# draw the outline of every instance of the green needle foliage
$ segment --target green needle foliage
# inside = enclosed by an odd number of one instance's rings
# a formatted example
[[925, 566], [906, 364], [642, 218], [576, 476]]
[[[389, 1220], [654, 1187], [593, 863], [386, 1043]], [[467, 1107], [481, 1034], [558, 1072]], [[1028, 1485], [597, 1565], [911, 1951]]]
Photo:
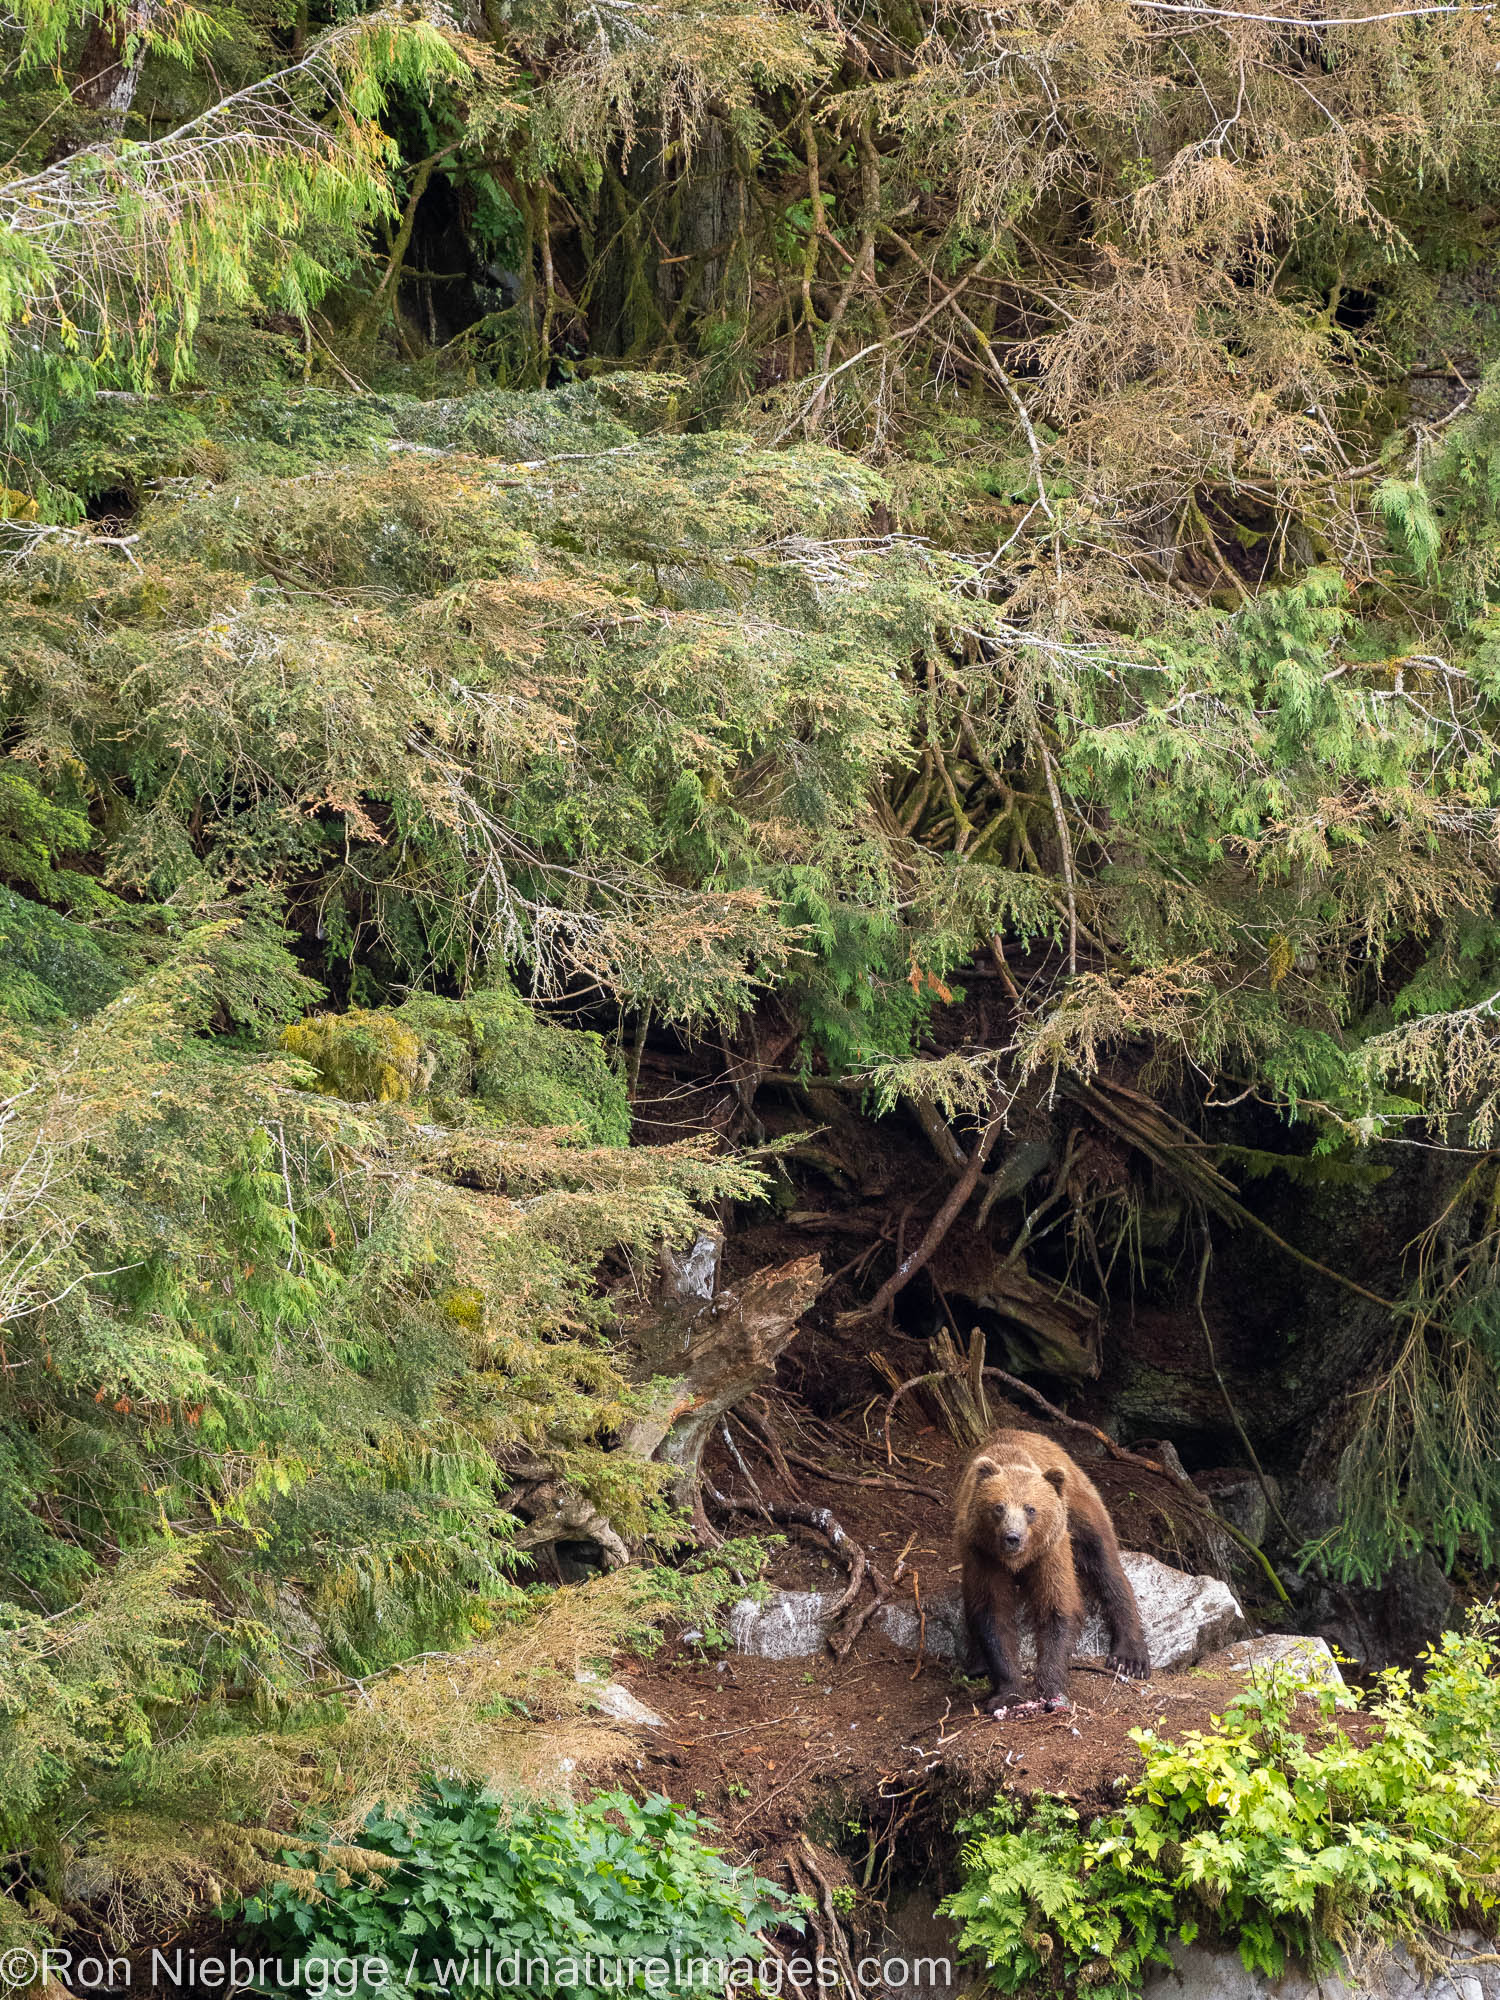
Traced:
[[[316, 40], [297, 60], [208, 105], [159, 137], [102, 139], [28, 171], [0, 170], [0, 365], [7, 387], [0, 405], [0, 451], [24, 455], [64, 407], [98, 389], [176, 385], [188, 373], [202, 317], [229, 309], [291, 312], [305, 319], [343, 270], [362, 229], [392, 210], [389, 176], [398, 154], [380, 121], [394, 93], [422, 97], [465, 76], [465, 64], [450, 41], [419, 17], [393, 9], [348, 19]], [[57, 70], [68, 41], [97, 10], [68, 4], [24, 9], [16, 67], [21, 78]], [[167, 7], [149, 37], [144, 13], [137, 31], [157, 58], [191, 63], [223, 31], [210, 14]]]
[[[754, 1192], [755, 1176], [693, 1143], [645, 1152], [623, 1146], [619, 1087], [593, 1040], [538, 1020], [508, 988], [371, 1017], [413, 1062], [405, 1093], [369, 1088], [361, 1071], [319, 1018], [277, 1029], [311, 994], [277, 934], [227, 920], [194, 933], [84, 1021], [8, 1039], [0, 1120], [0, 1758], [3, 1837], [21, 1886], [44, 1906], [57, 1894], [57, 1827], [81, 1823], [88, 1869], [128, 1884], [134, 1907], [182, 1911], [266, 1864], [277, 1836], [255, 1832], [288, 1797], [407, 1788], [451, 1728], [470, 1728], [465, 1754], [485, 1754], [472, 1709], [497, 1697], [514, 1640], [485, 1663], [484, 1637], [525, 1608], [503, 1503], [506, 1460], [543, 1454], [631, 1536], [666, 1527], [656, 1470], [610, 1449], [636, 1401], [608, 1345], [609, 1311], [593, 1280], [604, 1256], [690, 1239], [713, 1199]], [[478, 1648], [469, 1708], [443, 1682], [441, 1727], [420, 1681], [391, 1718], [346, 1719], [352, 1680], [466, 1641]], [[620, 1615], [595, 1627], [603, 1653]], [[320, 1069], [276, 1044], [316, 1050]]]
[[[91, 1600], [123, 1558], [190, 1545], [191, 1577], [140, 1603], [145, 1632], [126, 1682], [144, 1718], [174, 1708], [173, 1647], [197, 1646], [212, 1732], [247, 1695], [290, 1702], [487, 1630], [519, 1601], [499, 1498], [505, 1457], [543, 1456], [629, 1535], [664, 1522], [655, 1476], [613, 1446], [632, 1409], [596, 1280], [608, 1257], [691, 1236], [709, 1203], [754, 1191], [753, 1175], [702, 1145], [631, 1148], [622, 1079], [604, 1042], [537, 1011], [580, 992], [605, 998], [598, 1015], [730, 1028], [769, 986], [801, 1023], [804, 1055], [973, 1113], [1000, 1082], [1129, 1060], [1158, 1091], [1233, 1076], [1342, 1146], [1466, 1108], [1485, 1145], [1491, 850], [1477, 837], [1495, 807], [1488, 638], [1474, 627], [1456, 664], [1421, 649], [1322, 567], [1229, 613], [1207, 606], [1160, 632], [1021, 624], [978, 557], [868, 530], [891, 487], [867, 465], [814, 444], [772, 451], [739, 432], [678, 428], [672, 385], [621, 378], [538, 396], [484, 390], [440, 403], [295, 390], [231, 398], [210, 435], [188, 398], [157, 403], [144, 449], [129, 406], [100, 404], [55, 434], [57, 477], [142, 491], [129, 544], [18, 523], [0, 590], [8, 894], [6, 1163], [0, 1556], [14, 1603], [41, 1618]], [[1489, 1269], [1480, 1232], [1456, 1287], [1435, 1252], [1401, 1321], [1417, 1337], [1375, 1395], [1391, 1440], [1420, 1365], [1433, 1416], [1404, 1456], [1362, 1446], [1346, 1460], [1342, 1566], [1374, 1574], [1405, 1548], [1483, 1545], [1493, 1398], [1481, 1320]], [[921, 1044], [962, 967], [995, 945], [1044, 955], [1007, 1049], [951, 1052], [939, 1080]], [[1456, 538], [1488, 403], [1437, 474]], [[79, 1768], [54, 1757], [31, 1790], [61, 1817]], [[170, 435], [181, 467], [150, 493], [143, 459]], [[342, 983], [331, 1009], [303, 963]]]
[[[1026, 1285], [1109, 1288], [1149, 1186], [1177, 1271], [1242, 1214], [1232, 1174], [1264, 1173], [1270, 1122], [1294, 1126], [1299, 1187], [1359, 1189], [1419, 1148], [1435, 1163], [1403, 1274], [1364, 1296], [1366, 1369], [1324, 1443], [1342, 1449], [1339, 1519], [1317, 1560], [1370, 1581], [1405, 1554], [1490, 1562], [1500, 1493], [1500, 1093], [1495, 604], [1500, 603], [1500, 324], [1493, 307], [1500, 31], [1483, 8], [1285, 22], [1229, 7], [723, 0], [483, 0], [474, 19], [293, 0], [29, 0], [0, 27], [0, 1467], [0, 1738], [8, 1922], [58, 1923], [65, 1882], [129, 1933], [146, 1908], [172, 1923], [268, 1869], [303, 1811], [349, 1832], [438, 1766], [481, 1782], [484, 1704], [513, 1699], [499, 1642], [546, 1626], [515, 1556], [504, 1466], [538, 1459], [636, 1542], [672, 1526], [657, 1475], [618, 1447], [635, 1405], [613, 1334], [634, 1274], [760, 1181], [716, 1141], [633, 1147], [629, 1081], [649, 1031], [757, 1053], [766, 1013], [792, 1033], [779, 1065], [971, 1123], [1010, 1103], [1112, 1105], [1121, 1172], [1060, 1180], [1056, 1228], [1010, 1252]], [[446, 1720], [416, 1656], [453, 1651], [467, 1693]], [[997, 1001], [977, 1039], [952, 1024], [977, 966]]]
[[[1126, 1061], [1159, 1091], [1222, 1075], [1323, 1130], [1323, 1147], [1363, 1143], [1467, 1109], [1475, 1142], [1489, 1144], [1487, 994], [1493, 973], [1494, 666], [1485, 625], [1454, 626], [1451, 659], [1324, 566], [1228, 612], [1206, 607], [1154, 632], [1020, 622], [979, 558], [867, 530], [890, 485], [864, 464], [814, 445], [771, 452], [738, 432], [677, 429], [671, 385], [622, 377], [541, 397], [490, 391], [438, 403], [293, 391], [234, 400], [204, 472], [202, 421], [186, 400], [156, 405], [157, 439], [180, 420], [182, 471], [143, 506], [128, 549], [21, 525], [0, 594], [10, 775], [0, 803], [16, 889], [5, 1007], [18, 1022], [56, 1020], [156, 961], [184, 923], [243, 910], [246, 940], [283, 925], [343, 981], [356, 1012], [290, 1027], [282, 1046], [314, 1064], [320, 1092], [379, 1106], [474, 1105], [532, 1125], [565, 1122], [608, 1144], [625, 1136], [625, 1105], [596, 1042], [545, 1058], [527, 1010], [488, 970], [509, 963], [543, 996], [581, 989], [690, 1030], [734, 1022], [772, 985], [802, 1025], [804, 1054], [930, 1095], [934, 1076], [909, 1063], [962, 966], [1000, 944], [1052, 954], [1003, 1051], [978, 1055], [959, 1101], [977, 1110], [997, 1082]], [[1436, 1317], [1419, 1289], [1400, 1321], [1426, 1330], [1375, 1390], [1386, 1412], [1345, 1464], [1346, 1527], [1324, 1553], [1351, 1574], [1486, 1533], [1492, 1368], [1482, 1336], [1491, 1259], [1483, 1223]], [[112, 486], [139, 478], [133, 415], [104, 405], [57, 436], [57, 473]], [[1487, 399], [1457, 429], [1433, 480], [1458, 564], [1492, 409]], [[306, 1010], [268, 960], [214, 1003], [243, 1033]], [[1420, 1366], [1442, 1450], [1391, 1453]], [[281, 1138], [243, 1182], [275, 1193]], [[1470, 1200], [1482, 1218], [1493, 1177], [1479, 1171]], [[305, 1316], [319, 1277], [294, 1271]]]

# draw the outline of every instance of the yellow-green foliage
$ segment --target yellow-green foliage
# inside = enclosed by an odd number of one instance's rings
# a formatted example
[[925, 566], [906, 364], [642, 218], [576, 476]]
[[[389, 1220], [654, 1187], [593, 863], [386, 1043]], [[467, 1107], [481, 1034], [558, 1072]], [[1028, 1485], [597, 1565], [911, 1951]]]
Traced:
[[1248, 1971], [1278, 1979], [1292, 1959], [1319, 1968], [1400, 1939], [1414, 1945], [1464, 1919], [1491, 1922], [1500, 1880], [1500, 1684], [1494, 1613], [1481, 1610], [1463, 1634], [1449, 1632], [1424, 1655], [1421, 1687], [1402, 1671], [1382, 1674], [1363, 1728], [1346, 1733], [1337, 1722], [1361, 1700], [1278, 1669], [1254, 1675], [1208, 1731], [1192, 1731], [1179, 1743], [1133, 1729], [1145, 1768], [1114, 1811], [1087, 1825], [1064, 1801], [1042, 1797], [1027, 1811], [1009, 1797], [969, 1824], [962, 1885], [943, 1907], [962, 1922], [961, 1945], [984, 1965], [997, 1993], [1089, 1990], [1108, 2000], [1128, 2000], [1152, 1964], [1171, 1964], [1171, 1944], [1206, 1935], [1237, 1948]]
[[[514, 1731], [478, 1729], [473, 1708], [508, 1698], [531, 1641], [513, 1622], [527, 1607], [504, 1504], [506, 1460], [544, 1455], [631, 1536], [667, 1525], [660, 1472], [613, 1449], [637, 1401], [607, 1340], [611, 1312], [594, 1279], [606, 1253], [690, 1239], [715, 1199], [753, 1194], [758, 1177], [698, 1142], [652, 1150], [588, 1143], [580, 1128], [612, 1079], [592, 1037], [570, 1071], [567, 1029], [538, 1023], [533, 1056], [600, 1092], [561, 1133], [502, 1120], [472, 1091], [483, 1072], [459, 1002], [437, 1005], [450, 1056], [444, 1116], [420, 1099], [427, 1043], [398, 1013], [311, 1017], [273, 1052], [308, 991], [274, 934], [228, 921], [208, 927], [75, 1030], [12, 1032], [0, 1050], [0, 1324], [0, 1835], [36, 1899], [58, 1895], [58, 1828], [72, 1827], [70, 1882], [135, 1883], [122, 1909], [181, 1908], [264, 1863], [267, 1820], [409, 1786], [437, 1760], [481, 1778], [542, 1768], [541, 1747], [507, 1763]], [[350, 1679], [479, 1639], [463, 1709], [447, 1669], [438, 1686], [390, 1675], [375, 1703], [347, 1701]], [[527, 1005], [509, 990], [480, 1000], [481, 1016], [525, 1042]], [[238, 1044], [202, 1033], [228, 1017], [245, 1023]]]
[[[392, 8], [343, 20], [313, 43], [298, 63], [259, 77], [220, 104], [211, 62], [197, 72], [194, 114], [164, 133], [152, 125], [133, 144], [120, 146], [109, 133], [49, 151], [34, 128], [0, 168], [0, 352], [12, 384], [0, 420], [0, 449], [8, 454], [33, 443], [67, 400], [111, 384], [145, 390], [164, 380], [174, 386], [191, 366], [201, 315], [227, 305], [307, 312], [325, 293], [357, 232], [393, 207], [388, 177], [398, 156], [380, 121], [393, 93], [421, 96], [465, 79], [466, 67], [452, 41], [420, 16]], [[73, 0], [41, 0], [22, 9], [18, 52], [21, 72], [51, 70], [61, 99], [37, 108], [43, 131], [69, 104], [60, 58], [96, 16]], [[129, 31], [180, 77], [228, 27], [197, 7], [133, 15]]]
[[[719, 0], [478, 8], [490, 47], [402, 8], [319, 24], [327, 9], [21, 2], [0, 115], [0, 428], [16, 450], [0, 515], [0, 1460], [0, 1785], [8, 1870], [40, 1902], [69, 1881], [255, 1866], [260, 1828], [313, 1797], [339, 1811], [435, 1762], [474, 1772], [506, 1732], [475, 1730], [478, 1687], [509, 1700], [497, 1635], [522, 1590], [501, 1507], [506, 1462], [543, 1454], [631, 1533], [662, 1520], [658, 1478], [611, 1447], [632, 1408], [597, 1281], [756, 1185], [705, 1145], [633, 1150], [617, 1049], [647, 1022], [717, 1030], [768, 997], [830, 1061], [975, 1115], [1020, 1072], [1085, 1073], [1118, 1057], [1158, 1087], [1300, 1108], [1365, 1141], [1419, 1108], [1493, 1137], [1498, 655], [1487, 629], [1500, 491], [1493, 383], [1435, 447], [1401, 423], [1413, 385], [1387, 365], [1395, 299], [1437, 299], [1439, 267], [1493, 262], [1498, 31], [1479, 7], [1285, 28], [1251, 10]], [[1484, 1551], [1494, 1516], [1498, 1204], [1487, 1165], [1445, 1220], [1413, 1332], [1345, 1473], [1385, 1487], [1368, 1562], [1431, 1538]], [[444, 350], [531, 382], [594, 372], [550, 395], [376, 393], [378, 330], [446, 343], [455, 291], [418, 272], [447, 213], [466, 269], [513, 268], [522, 294]], [[903, 1068], [978, 953], [1014, 1000], [997, 1050]], [[135, 108], [84, 115], [83, 43], [120, 26], [145, 66]], [[480, 1637], [473, 1671], [385, 1672]], [[106, 494], [127, 532], [59, 528]], [[613, 360], [656, 351], [683, 376], [616, 376]], [[1404, 1460], [1389, 1445], [1414, 1394], [1427, 1413]], [[1080, 1201], [1072, 1266], [1105, 1270]], [[1487, 306], [1446, 365], [1486, 358]], [[309, 971], [359, 1004], [329, 1014]]]
[[314, 1015], [286, 1027], [281, 1038], [283, 1049], [309, 1062], [316, 1071], [320, 1092], [352, 1102], [405, 1103], [420, 1094], [430, 1072], [421, 1040], [410, 1027], [388, 1012], [353, 1009], [342, 1015]]
[[[129, 542], [20, 528], [0, 577], [0, 704], [6, 729], [0, 860], [26, 916], [8, 1041], [0, 1213], [0, 1596], [51, 1617], [161, 1535], [194, 1541], [193, 1597], [216, 1606], [199, 1707], [214, 1722], [246, 1700], [309, 1701], [419, 1652], [452, 1649], [514, 1606], [519, 1586], [500, 1504], [507, 1461], [543, 1454], [630, 1533], [662, 1520], [658, 1479], [612, 1447], [633, 1408], [596, 1283], [605, 1258], [691, 1237], [710, 1203], [752, 1195], [757, 1179], [703, 1144], [629, 1148], [623, 1088], [599, 1041], [546, 1012], [576, 1005], [611, 1030], [629, 1010], [686, 1027], [740, 1016], [767, 987], [838, 1064], [902, 1057], [975, 952], [1037, 944], [1010, 1050], [961, 1089], [962, 1049], [946, 1061], [940, 1096], [972, 1112], [988, 1099], [997, 1063], [1084, 1073], [1122, 1047], [1164, 1076], [1230, 1075], [1335, 1120], [1389, 1115], [1351, 1053], [1362, 1016], [1481, 996], [1495, 963], [1491, 821], [1500, 789], [1490, 710], [1495, 664], [1474, 640], [1460, 675], [1409, 643], [1392, 669], [1331, 571], [1255, 598], [1229, 619], [1201, 606], [1149, 640], [1099, 635], [1075, 606], [1042, 627], [981, 559], [869, 534], [886, 482], [832, 450], [769, 451], [732, 432], [620, 437], [618, 412], [574, 394], [555, 455], [507, 456], [516, 410], [446, 408], [435, 433], [480, 448], [377, 453], [361, 406], [348, 453], [296, 476], [205, 476], [147, 497]], [[88, 1782], [63, 1756], [20, 1844], [41, 1858]], [[317, 1015], [309, 961], [370, 1005]], [[1418, 1079], [1436, 1094], [1453, 1066], [1423, 1064]]]
[[[0, 836], [27, 893], [0, 978], [12, 1013], [67, 1019], [165, 945], [190, 910], [246, 907], [289, 927], [367, 1007], [352, 1023], [295, 1030], [337, 1103], [429, 1110], [458, 1177], [510, 1198], [527, 1149], [489, 1144], [517, 1122], [563, 1127], [614, 1152], [626, 1131], [622, 1088], [597, 1042], [547, 1024], [547, 1009], [576, 1003], [631, 1037], [643, 1014], [689, 1028], [740, 1017], [767, 987], [837, 1067], [899, 1063], [975, 955], [1045, 946], [1001, 1068], [1087, 1072], [1128, 1052], [1154, 1090], [1226, 1074], [1359, 1140], [1380, 1136], [1421, 1095], [1440, 1116], [1475, 1066], [1437, 1059], [1467, 1005], [1470, 1039], [1485, 1044], [1499, 958], [1489, 826], [1500, 799], [1489, 638], [1455, 625], [1451, 661], [1387, 609], [1371, 619], [1331, 565], [1222, 613], [1199, 604], [1139, 636], [1102, 629], [1083, 595], [1046, 614], [987, 559], [868, 533], [891, 487], [865, 464], [825, 448], [768, 449], [733, 431], [651, 432], [673, 404], [619, 383], [550, 396], [471, 396], [437, 404], [296, 394], [233, 406], [237, 461], [146, 498], [129, 547], [31, 531], [0, 576], [0, 653], [10, 772], [0, 796]], [[534, 1209], [486, 1235], [505, 1275], [478, 1277], [486, 1336], [518, 1381], [537, 1328], [590, 1322], [561, 1273], [609, 1244], [554, 1204], [555, 1178]], [[1445, 509], [1477, 561], [1490, 499], [1494, 402], [1451, 429]], [[544, 1406], [583, 1451], [592, 1386], [514, 1401], [508, 1436], [533, 1436]], [[279, 1129], [247, 1141], [245, 1185], [269, 1191], [282, 1159]], [[1387, 1034], [1361, 1062], [1359, 1038], [1404, 1015], [1437, 1016], [1419, 1036]], [[293, 477], [246, 470], [269, 445], [312, 461]], [[1442, 1538], [1484, 1533], [1485, 1510], [1466, 1496]], [[432, 1226], [417, 1201], [394, 1263]], [[1495, 1459], [1437, 1419], [1469, 1466]], [[530, 1011], [497, 975], [525, 979]], [[1467, 1471], [1447, 1492], [1487, 1492]], [[559, 1232], [539, 1247], [532, 1213]]]

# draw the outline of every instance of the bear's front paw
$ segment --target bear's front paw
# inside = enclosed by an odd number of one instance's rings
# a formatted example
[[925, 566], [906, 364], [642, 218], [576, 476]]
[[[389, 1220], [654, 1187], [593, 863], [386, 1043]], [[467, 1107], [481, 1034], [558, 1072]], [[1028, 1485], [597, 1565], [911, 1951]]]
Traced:
[[1149, 1681], [1151, 1677], [1151, 1663], [1148, 1655], [1143, 1652], [1125, 1652], [1110, 1653], [1106, 1664], [1122, 1679]]

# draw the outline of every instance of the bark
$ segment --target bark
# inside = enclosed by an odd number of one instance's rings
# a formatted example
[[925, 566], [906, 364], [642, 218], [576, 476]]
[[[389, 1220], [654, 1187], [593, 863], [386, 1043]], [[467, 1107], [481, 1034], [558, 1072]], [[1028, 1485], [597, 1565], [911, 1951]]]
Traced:
[[714, 1425], [738, 1402], [773, 1379], [776, 1360], [794, 1338], [799, 1322], [826, 1282], [820, 1259], [812, 1255], [758, 1271], [691, 1317], [667, 1312], [640, 1342], [644, 1364], [657, 1379], [649, 1410], [636, 1418], [621, 1438], [624, 1447], [636, 1454], [674, 1467], [683, 1493], [695, 1487], [701, 1454]]
[[528, 1493], [524, 1505], [535, 1510], [512, 1544], [518, 1550], [527, 1551], [561, 1540], [590, 1540], [597, 1543], [610, 1570], [626, 1566], [632, 1558], [628, 1546], [606, 1518], [582, 1495], [557, 1486], [550, 1481]]
[[960, 1173], [968, 1164], [967, 1157], [949, 1125], [932, 1101], [926, 1097], [916, 1100], [913, 1107], [917, 1118], [941, 1164]]
[[157, 9], [156, 0], [146, 0], [146, 4], [122, 7], [105, 5], [89, 34], [80, 57], [78, 81], [73, 94], [75, 103], [86, 110], [103, 114], [113, 123], [121, 123], [132, 107], [147, 49], [149, 27]]
[[[637, 1340], [643, 1374], [651, 1379], [649, 1406], [621, 1433], [620, 1448], [631, 1455], [672, 1467], [674, 1498], [690, 1509], [702, 1535], [710, 1536], [699, 1489], [699, 1461], [710, 1433], [733, 1406], [773, 1379], [776, 1360], [794, 1337], [799, 1321], [826, 1282], [819, 1257], [811, 1255], [753, 1273], [740, 1287], [702, 1306], [679, 1281], [692, 1259], [668, 1275], [668, 1302]], [[631, 1549], [610, 1522], [584, 1496], [568, 1488], [545, 1461], [508, 1466], [512, 1489], [507, 1505], [524, 1520], [513, 1546], [526, 1552], [560, 1540], [590, 1540], [598, 1544], [609, 1569], [623, 1567], [633, 1559]]]
[[734, 245], [745, 225], [745, 188], [737, 167], [733, 140], [726, 124], [719, 118], [708, 119], [679, 195], [677, 236], [686, 277], [683, 296], [690, 308], [706, 314], [727, 303], [724, 297]]
[[398, 333], [401, 325], [399, 310], [396, 304], [404, 263], [409, 250], [419, 207], [435, 168], [458, 148], [456, 141], [414, 165], [408, 195], [384, 271], [374, 291], [360, 312], [355, 324], [354, 335], [357, 342], [372, 339], [379, 329], [381, 318], [387, 303], [395, 308]]

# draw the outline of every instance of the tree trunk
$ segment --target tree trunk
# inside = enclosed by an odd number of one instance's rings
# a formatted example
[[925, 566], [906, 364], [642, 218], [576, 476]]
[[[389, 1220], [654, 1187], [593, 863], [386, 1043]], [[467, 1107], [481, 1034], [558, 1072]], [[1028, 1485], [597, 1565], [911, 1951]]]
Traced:
[[651, 1408], [628, 1427], [621, 1442], [630, 1452], [674, 1467], [679, 1497], [692, 1496], [702, 1452], [714, 1427], [731, 1407], [772, 1379], [776, 1360], [793, 1339], [799, 1322], [826, 1282], [820, 1259], [812, 1255], [758, 1271], [690, 1317], [667, 1312], [639, 1343], [645, 1366], [656, 1379]]
[[[752, 1273], [737, 1290], [722, 1293], [708, 1305], [696, 1302], [692, 1283], [699, 1261], [691, 1256], [677, 1263], [673, 1298], [637, 1338], [641, 1374], [651, 1382], [649, 1405], [622, 1433], [619, 1447], [628, 1454], [673, 1468], [672, 1496], [691, 1511], [701, 1533], [709, 1535], [698, 1489], [700, 1458], [713, 1428], [738, 1401], [773, 1379], [775, 1363], [825, 1282], [820, 1258], [810, 1255]], [[560, 1540], [593, 1540], [611, 1570], [629, 1563], [632, 1552], [611, 1524], [586, 1498], [561, 1484], [550, 1465], [538, 1463], [511, 1468], [515, 1487], [507, 1504], [523, 1518], [513, 1546], [527, 1552]]]
[[87, 38], [80, 58], [79, 78], [73, 94], [75, 103], [84, 109], [101, 114], [112, 124], [121, 125], [133, 104], [147, 50], [150, 24], [157, 10], [157, 0], [142, 0], [142, 4], [120, 7], [105, 4]]
[[664, 300], [664, 309], [684, 298], [690, 310], [706, 315], [727, 307], [727, 281], [733, 262], [733, 249], [745, 223], [745, 191], [728, 125], [719, 118], [710, 118], [702, 133], [678, 194], [676, 240], [685, 263], [678, 266], [682, 286], [670, 301]]

